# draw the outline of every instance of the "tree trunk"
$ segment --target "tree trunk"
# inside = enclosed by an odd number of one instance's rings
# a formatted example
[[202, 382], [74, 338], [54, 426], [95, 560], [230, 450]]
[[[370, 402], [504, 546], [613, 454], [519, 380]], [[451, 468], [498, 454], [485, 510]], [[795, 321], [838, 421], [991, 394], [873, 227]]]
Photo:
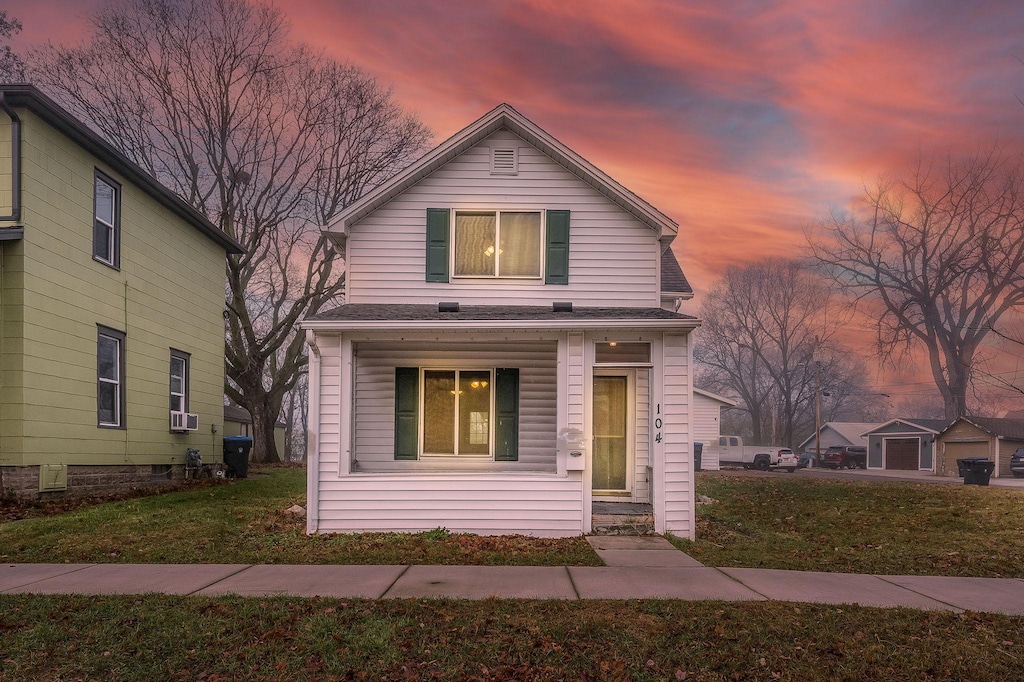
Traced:
[[247, 407], [252, 418], [252, 426], [253, 448], [250, 458], [252, 462], [269, 463], [277, 463], [282, 461], [281, 453], [278, 452], [275, 437], [275, 425], [277, 421], [279, 410], [274, 410], [265, 399]]

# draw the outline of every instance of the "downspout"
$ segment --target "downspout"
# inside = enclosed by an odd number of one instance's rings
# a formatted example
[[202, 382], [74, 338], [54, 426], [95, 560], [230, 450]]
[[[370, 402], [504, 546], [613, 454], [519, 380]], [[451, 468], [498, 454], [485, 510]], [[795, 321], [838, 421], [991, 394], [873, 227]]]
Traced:
[[4, 93], [0, 91], [0, 110], [4, 111], [11, 120], [11, 188], [12, 194], [10, 215], [0, 215], [0, 222], [16, 222], [21, 220], [21, 120], [5, 99]]
[[320, 384], [320, 374], [321, 352], [316, 343], [315, 331], [306, 329], [306, 343], [309, 348], [308, 397], [307, 454], [306, 458], [307, 474], [307, 534], [318, 533], [319, 511], [319, 450], [318, 439]]

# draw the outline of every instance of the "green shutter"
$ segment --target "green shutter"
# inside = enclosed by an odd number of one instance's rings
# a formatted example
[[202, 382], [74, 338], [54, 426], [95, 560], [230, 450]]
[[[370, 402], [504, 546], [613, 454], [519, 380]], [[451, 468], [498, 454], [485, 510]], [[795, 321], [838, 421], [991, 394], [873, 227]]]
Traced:
[[496, 413], [495, 444], [495, 461], [518, 461], [519, 409], [519, 368], [497, 368], [495, 379], [495, 409]]
[[545, 284], [567, 285], [569, 280], [569, 232], [570, 210], [548, 210], [546, 214], [547, 218], [546, 233], [547, 242]]
[[426, 282], [449, 282], [449, 219], [450, 213], [448, 209], [428, 208], [426, 216]]
[[418, 442], [419, 372], [418, 368], [395, 367], [395, 452], [394, 459], [399, 460], [416, 460], [418, 456]]

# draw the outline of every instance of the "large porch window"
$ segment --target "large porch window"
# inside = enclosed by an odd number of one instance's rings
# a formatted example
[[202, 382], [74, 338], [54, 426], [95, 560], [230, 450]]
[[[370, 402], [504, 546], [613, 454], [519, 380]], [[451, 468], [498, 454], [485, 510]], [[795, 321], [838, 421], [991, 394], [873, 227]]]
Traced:
[[440, 457], [454, 457], [516, 462], [518, 455], [519, 401], [519, 368], [457, 369], [397, 367], [395, 373], [395, 460]]
[[422, 455], [479, 456], [491, 457], [492, 452], [492, 396], [493, 378], [490, 370], [423, 370], [423, 440]]

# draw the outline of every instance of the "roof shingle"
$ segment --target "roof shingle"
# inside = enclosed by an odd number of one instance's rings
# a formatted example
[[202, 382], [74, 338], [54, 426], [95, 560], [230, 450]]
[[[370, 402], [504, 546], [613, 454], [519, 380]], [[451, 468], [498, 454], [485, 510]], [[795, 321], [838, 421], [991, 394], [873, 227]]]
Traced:
[[308, 321], [475, 321], [502, 320], [533, 320], [544, 321], [579, 320], [697, 320], [693, 316], [677, 313], [660, 308], [574, 307], [571, 312], [557, 312], [547, 306], [473, 305], [461, 306], [459, 312], [439, 312], [437, 305], [425, 304], [346, 304], [308, 318]]

